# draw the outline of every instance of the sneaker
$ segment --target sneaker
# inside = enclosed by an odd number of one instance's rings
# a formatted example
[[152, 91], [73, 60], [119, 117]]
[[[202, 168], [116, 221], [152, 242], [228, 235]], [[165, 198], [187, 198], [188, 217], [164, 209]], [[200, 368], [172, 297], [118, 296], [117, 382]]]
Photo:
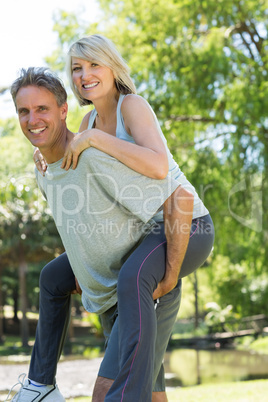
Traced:
[[[18, 383], [15, 384], [10, 391], [5, 401], [22, 402], [37, 402], [41, 401], [48, 402], [65, 402], [65, 399], [58, 389], [57, 385], [39, 386], [32, 385], [28, 379], [25, 380], [26, 374], [21, 374], [18, 378]], [[12, 390], [18, 385], [22, 385], [21, 386], [20, 390], [14, 395], [12, 399], [10, 399]]]

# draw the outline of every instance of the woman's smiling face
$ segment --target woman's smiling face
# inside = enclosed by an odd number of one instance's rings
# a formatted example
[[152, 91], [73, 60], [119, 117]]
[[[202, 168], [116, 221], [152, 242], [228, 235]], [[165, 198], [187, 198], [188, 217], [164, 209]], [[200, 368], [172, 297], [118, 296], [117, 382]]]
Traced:
[[99, 65], [93, 61], [88, 61], [80, 58], [72, 57], [72, 78], [75, 85], [81, 96], [85, 99], [89, 100], [93, 102], [98, 99], [109, 94], [116, 89], [113, 72], [109, 67]]

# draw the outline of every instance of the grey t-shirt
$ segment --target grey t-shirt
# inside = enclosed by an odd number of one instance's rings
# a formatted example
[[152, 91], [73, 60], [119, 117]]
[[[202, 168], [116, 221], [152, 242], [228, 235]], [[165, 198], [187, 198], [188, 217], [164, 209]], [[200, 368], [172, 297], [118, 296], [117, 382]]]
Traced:
[[48, 165], [47, 171], [44, 178], [38, 171], [37, 178], [39, 187], [47, 200], [74, 273], [82, 290], [82, 302], [86, 310], [100, 314], [112, 307], [117, 302], [117, 294], [116, 290], [119, 271], [127, 254], [132, 251], [155, 223], [153, 217], [165, 201], [175, 190], [179, 184], [169, 176], [163, 180], [154, 180], [137, 173], [114, 158], [94, 148], [88, 148], [81, 154], [77, 168], [66, 171], [60, 168], [62, 160]]

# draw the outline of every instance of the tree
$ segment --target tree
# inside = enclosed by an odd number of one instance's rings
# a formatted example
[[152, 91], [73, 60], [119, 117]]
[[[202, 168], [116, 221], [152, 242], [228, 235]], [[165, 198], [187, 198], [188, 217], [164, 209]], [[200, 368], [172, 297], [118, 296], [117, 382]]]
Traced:
[[[16, 132], [17, 125], [14, 120], [9, 120], [2, 130], [2, 135], [0, 139], [1, 158], [0, 183], [1, 192], [0, 197], [1, 204], [0, 211], [0, 241], [1, 251], [0, 272], [2, 281], [5, 272], [10, 271], [14, 272], [18, 271], [20, 298], [20, 306], [22, 311], [21, 332], [23, 346], [28, 346], [28, 323], [26, 314], [28, 309], [27, 284], [28, 263], [37, 263], [41, 261], [47, 261], [63, 251], [63, 248], [55, 226], [54, 222], [38, 189], [33, 171], [32, 148], [21, 135]], [[24, 167], [32, 165], [31, 171], [27, 172]], [[7, 131], [9, 135], [4, 135]]]
[[[103, 19], [89, 26], [82, 16], [60, 11], [55, 15], [55, 29], [58, 33], [59, 43], [52, 55], [46, 59], [52, 68], [62, 73], [66, 53], [71, 43], [80, 37], [97, 32], [105, 34], [113, 40], [129, 64], [139, 93], [147, 98], [158, 116], [174, 157], [203, 198], [212, 215], [216, 227], [215, 252], [220, 258], [213, 257], [211, 262], [212, 272], [211, 282], [220, 262], [227, 256], [232, 266], [238, 264], [244, 267], [248, 280], [260, 276], [263, 271], [267, 276], [268, 192], [267, 175], [268, 171], [267, 112], [268, 95], [267, 74], [267, 33], [268, 17], [266, 0], [221, 0], [217, 2], [210, 0], [199, 1], [189, 0], [99, 0]], [[71, 128], [77, 131], [80, 119], [86, 110], [82, 110]], [[233, 288], [240, 278], [234, 276]], [[224, 287], [219, 289], [224, 297]]]
[[[268, 104], [267, 67], [267, 1], [224, 1], [214, 2], [210, 0], [198, 2], [191, 0], [178, 1], [130, 0], [120, 1], [99, 0], [106, 19], [98, 26], [118, 45], [129, 63], [138, 88], [150, 102], [162, 122], [162, 126], [175, 157], [198, 189], [202, 186], [212, 186], [207, 192], [207, 204], [212, 213], [217, 229], [215, 251], [231, 256], [231, 260], [247, 260], [249, 269], [256, 273], [267, 269], [267, 235], [268, 231], [267, 184], [268, 163], [267, 152], [267, 108]], [[233, 192], [236, 185], [237, 191]]]

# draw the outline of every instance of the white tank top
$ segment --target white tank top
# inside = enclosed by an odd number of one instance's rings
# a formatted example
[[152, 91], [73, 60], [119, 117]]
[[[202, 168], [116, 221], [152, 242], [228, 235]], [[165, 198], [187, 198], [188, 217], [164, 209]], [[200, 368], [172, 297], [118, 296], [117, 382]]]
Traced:
[[[193, 219], [203, 216], [207, 215], [209, 212], [199, 197], [195, 189], [187, 179], [183, 173], [174, 159], [167, 145], [167, 142], [156, 116], [152, 108], [151, 109], [156, 122], [158, 129], [159, 133], [162, 139], [165, 146], [168, 158], [169, 166], [169, 173], [171, 177], [180, 183], [180, 184], [194, 195], [194, 200]], [[128, 134], [125, 128], [123, 116], [121, 112], [121, 106], [124, 99], [126, 95], [120, 94], [117, 107], [117, 118], [116, 137], [123, 140], [133, 143], [136, 143], [132, 136]], [[94, 123], [97, 113], [96, 109], [93, 109], [90, 115], [88, 126], [88, 130], [93, 127]], [[155, 215], [154, 219], [158, 221], [163, 220], [162, 211]]]

